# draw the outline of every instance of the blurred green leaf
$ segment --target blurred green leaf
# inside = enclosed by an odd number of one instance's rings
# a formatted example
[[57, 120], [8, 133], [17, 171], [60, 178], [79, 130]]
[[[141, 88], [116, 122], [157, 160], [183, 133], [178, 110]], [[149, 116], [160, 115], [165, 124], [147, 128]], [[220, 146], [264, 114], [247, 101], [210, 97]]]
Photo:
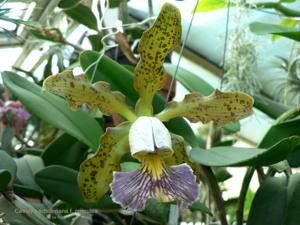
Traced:
[[63, 11], [71, 18], [77, 22], [86, 26], [87, 27], [97, 31], [98, 30], [97, 19], [91, 10], [91, 9], [86, 6], [82, 4], [79, 4], [74, 7]]
[[198, 4], [196, 10], [196, 12], [207, 12], [215, 10], [220, 9], [227, 7], [227, 1], [225, 0], [201, 0]]
[[207, 207], [206, 208], [205, 204], [200, 202], [201, 201], [197, 201], [195, 202], [189, 206], [189, 209], [194, 212], [195, 211], [200, 211], [200, 212], [208, 214], [212, 216], [212, 214], [211, 210]]
[[108, 195], [106, 195], [96, 204], [86, 203], [81, 196], [77, 182], [77, 178], [78, 172], [70, 168], [65, 167], [56, 165], [52, 165], [47, 167], [40, 171], [35, 175], [35, 179], [38, 184], [47, 194], [60, 199], [70, 204], [75, 207], [89, 208], [106, 209], [117, 209], [121, 207], [114, 203]]
[[223, 182], [231, 178], [232, 176], [228, 171], [226, 168], [222, 167], [214, 167], [213, 170], [215, 176], [218, 182]]
[[44, 79], [51, 75], [52, 75], [52, 66], [53, 58], [54, 54], [50, 54], [49, 59], [48, 57], [47, 63], [44, 68], [43, 77]]
[[88, 39], [91, 44], [93, 50], [96, 51], [100, 51], [103, 47], [102, 40], [101, 42], [102, 38], [99, 34], [93, 34], [95, 35], [91, 35], [87, 36]]
[[[299, 212], [300, 208], [300, 174], [298, 173], [290, 176], [290, 178], [284, 177], [270, 177], [266, 179], [258, 190], [254, 198], [253, 203], [251, 207], [247, 225], [256, 225], [260, 224], [277, 225], [298, 225], [300, 222]], [[265, 216], [270, 214], [272, 212], [272, 216]]]
[[280, 2], [285, 3], [291, 3], [297, 1], [295, 0], [280, 0]]
[[[279, 24], [279, 25], [289, 27], [294, 27], [298, 24], [297, 20], [288, 18], [284, 18], [286, 19], [282, 19]], [[272, 35], [272, 41], [274, 41], [278, 39], [279, 38], [281, 37], [277, 35]], [[293, 1], [295, 0], [291, 0]]]
[[17, 155], [16, 154], [12, 146], [12, 141], [15, 135], [15, 131], [13, 127], [9, 126], [5, 126], [3, 130], [3, 132], [1, 138], [1, 149], [5, 150], [9, 155], [13, 156]]
[[241, 126], [239, 121], [236, 121], [232, 122], [228, 124], [227, 124], [222, 128], [224, 129], [228, 132], [232, 133], [236, 133], [236, 132], [240, 131], [240, 126]]
[[151, 219], [156, 221], [160, 224], [166, 224], [168, 223], [169, 215], [170, 204], [168, 203], [160, 203], [155, 200], [156, 199], [150, 198], [152, 199], [148, 199], [148, 200], [146, 203], [145, 210], [144, 208], [143, 215], [145, 215], [147, 217], [151, 218]]
[[82, 161], [86, 159], [88, 147], [84, 144], [80, 142], [75, 138], [65, 133], [61, 135], [48, 145], [42, 155], [42, 158], [45, 163], [46, 166], [51, 165], [60, 165], [72, 168], [73, 169], [78, 170], [80, 165]]
[[76, 112], [71, 111], [66, 101], [52, 94], [47, 92], [43, 93], [41, 89], [38, 85], [34, 84], [12, 72], [3, 72], [2, 76], [4, 83], [9, 90], [33, 113], [38, 117], [54, 126], [63, 130], [89, 146], [94, 149], [97, 149], [98, 145], [98, 141], [103, 131], [96, 121], [92, 118], [86, 113], [80, 110]]
[[[273, 145], [277, 142], [285, 138], [296, 135], [300, 136], [300, 118], [293, 118], [295, 119], [288, 120], [284, 122], [277, 124], [273, 125], [268, 131], [262, 139], [259, 145], [259, 147], [263, 148], [267, 148]], [[300, 146], [299, 146], [294, 149], [296, 150], [292, 152], [288, 155], [287, 159], [291, 167], [299, 167], [300, 165]]]
[[44, 151], [44, 149], [36, 148], [25, 148], [26, 155], [27, 154], [38, 156], [41, 156]]
[[42, 199], [43, 197], [43, 195], [40, 189], [38, 190], [37, 190], [25, 185], [19, 184], [14, 183], [13, 185], [13, 189], [15, 194], [20, 196], [24, 196], [29, 197]]
[[285, 112], [289, 110], [289, 107], [280, 103], [274, 101], [265, 97], [256, 95], [257, 96], [254, 96], [255, 101], [254, 102], [254, 107], [255, 107], [272, 118], [275, 119], [277, 118]]
[[108, 0], [109, 6], [109, 8], [114, 8], [119, 7], [120, 4], [125, 1], [127, 2], [127, 0]]
[[32, 189], [38, 191], [39, 187], [36, 183], [34, 179], [34, 174], [38, 171], [45, 167], [41, 158], [37, 156], [27, 155], [25, 155], [25, 156], [15, 159], [17, 166], [17, 178], [23, 185], [27, 186]]
[[10, 182], [12, 177], [9, 171], [5, 169], [0, 169], [0, 192], [2, 192], [6, 190]]
[[58, 2], [58, 7], [63, 8], [61, 9], [71, 8], [77, 5], [80, 1], [81, 0], [60, 0], [59, 4]]
[[[193, 92], [198, 92], [204, 95], [210, 95], [215, 89], [203, 79], [191, 72], [187, 70], [182, 68], [178, 68], [176, 78], [188, 91]], [[176, 68], [176, 66], [165, 62], [164, 67], [166, 70], [170, 75], [174, 75]]]
[[296, 225], [300, 224], [300, 219], [299, 215], [300, 209], [300, 175], [298, 172], [297, 174], [293, 174], [290, 178], [288, 187], [287, 200], [287, 206], [288, 204], [287, 210], [286, 208], [287, 214], [285, 220], [285, 225]]
[[277, 142], [285, 138], [292, 136], [299, 135], [300, 137], [300, 118], [296, 118], [277, 124], [273, 125], [268, 131], [260, 142], [259, 147], [263, 148], [267, 148], [273, 145]]
[[285, 159], [289, 153], [295, 150], [296, 146], [300, 144], [300, 137], [293, 137], [285, 138], [274, 145], [268, 148], [249, 148], [227, 147], [215, 147], [208, 150], [198, 149], [196, 148], [191, 150], [190, 155], [191, 160], [195, 162], [203, 165], [212, 166], [261, 166], [270, 165], [278, 162]]
[[248, 219], [247, 225], [262, 225], [266, 224], [271, 225], [280, 225], [284, 224], [284, 218], [286, 214], [287, 201], [286, 178], [284, 177], [268, 177], [263, 183], [258, 190], [253, 201], [253, 202]]
[[[133, 86], [133, 74], [128, 70], [116, 62], [104, 55], [99, 62], [93, 82], [100, 81], [105, 81], [111, 84], [111, 89], [115, 91], [117, 90], [123, 93], [127, 97], [127, 101], [130, 105], [134, 107], [135, 103], [138, 99], [139, 96]], [[170, 131], [179, 135], [183, 136], [188, 143], [193, 146], [199, 146], [199, 143], [192, 130], [185, 120], [181, 118], [176, 118], [166, 123], [166, 125]], [[83, 51], [80, 56], [80, 63], [84, 71], [92, 64], [96, 62], [99, 57], [99, 53], [91, 51]], [[161, 111], [164, 108], [165, 102], [161, 95], [156, 95], [154, 99], [154, 111], [157, 112]], [[90, 80], [93, 76], [93, 72], [95, 67], [91, 67], [86, 73]]]
[[283, 26], [274, 24], [271, 24], [256, 22], [250, 24], [250, 30], [254, 33], [258, 35], [274, 34], [288, 38], [299, 42], [300, 40], [300, 29], [296, 28]]
[[0, 169], [2, 170], [6, 170], [10, 173], [11, 177], [10, 181], [9, 182], [9, 186], [11, 186], [13, 182], [16, 175], [17, 170], [17, 166], [15, 162], [12, 157], [5, 152], [6, 151], [0, 150]]

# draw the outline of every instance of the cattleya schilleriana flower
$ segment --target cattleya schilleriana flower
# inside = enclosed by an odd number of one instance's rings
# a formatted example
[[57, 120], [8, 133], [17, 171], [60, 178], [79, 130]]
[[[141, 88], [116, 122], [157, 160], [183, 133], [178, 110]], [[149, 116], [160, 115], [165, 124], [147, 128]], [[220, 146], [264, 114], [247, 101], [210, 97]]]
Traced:
[[[83, 76], [73, 76], [72, 71], [66, 71], [46, 79], [43, 89], [64, 97], [69, 101], [71, 109], [75, 109], [84, 103], [92, 107], [98, 107], [104, 114], [109, 115], [117, 113], [128, 120], [114, 128], [108, 128], [100, 140], [100, 146], [96, 154], [82, 163], [80, 168], [78, 180], [79, 186], [84, 199], [90, 202], [98, 202], [111, 187], [111, 195], [113, 200], [127, 209], [137, 211], [143, 210], [148, 198], [155, 198], [159, 201], [165, 202], [177, 200], [181, 206], [187, 206], [198, 198], [199, 192], [196, 180], [185, 152], [184, 138], [170, 133], [162, 123], [176, 117], [184, 117], [193, 122], [200, 121], [204, 123], [211, 121], [218, 125], [227, 123], [247, 116], [252, 112], [253, 99], [246, 94], [237, 92], [225, 93], [218, 91], [209, 96], [202, 96], [198, 93], [187, 94], [182, 102], [172, 102], [160, 113], [153, 115], [152, 103], [155, 93], [164, 86], [166, 79], [166, 73], [163, 67], [164, 60], [174, 47], [180, 44], [181, 34], [181, 20], [179, 10], [171, 4], [166, 3], [152, 27], [142, 35], [138, 50], [142, 57], [134, 72], [134, 86], [140, 96], [134, 111], [125, 102], [125, 96], [118, 92], [111, 92], [109, 84], [103, 81], [92, 84]], [[141, 166], [138, 170], [130, 172], [119, 172], [121, 157], [130, 150], [131, 156], [141, 161]]]

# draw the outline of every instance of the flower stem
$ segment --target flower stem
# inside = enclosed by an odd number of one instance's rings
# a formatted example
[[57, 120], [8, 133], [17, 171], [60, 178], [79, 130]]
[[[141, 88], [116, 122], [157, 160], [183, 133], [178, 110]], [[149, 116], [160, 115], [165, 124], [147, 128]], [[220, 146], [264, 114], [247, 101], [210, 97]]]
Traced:
[[217, 181], [213, 173], [211, 168], [206, 166], [201, 166], [200, 171], [201, 171], [201, 175], [205, 178], [208, 185], [211, 193], [214, 199], [218, 212], [221, 225], [228, 225], [227, 219], [226, 218], [226, 214], [224, 200], [223, 200], [221, 191]]
[[238, 198], [236, 214], [237, 225], [243, 225], [243, 221], [244, 205], [248, 189], [252, 178], [255, 171], [255, 168], [253, 167], [249, 167], [247, 170], [243, 180], [242, 185], [240, 192], [239, 198]]

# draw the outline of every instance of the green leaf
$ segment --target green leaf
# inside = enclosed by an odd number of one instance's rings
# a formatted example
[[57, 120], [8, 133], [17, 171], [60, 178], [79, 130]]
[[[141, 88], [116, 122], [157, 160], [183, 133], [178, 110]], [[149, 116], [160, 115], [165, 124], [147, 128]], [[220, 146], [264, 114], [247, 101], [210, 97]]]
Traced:
[[9, 155], [14, 156], [15, 156], [15, 152], [12, 146], [12, 141], [15, 135], [15, 131], [13, 127], [9, 126], [5, 126], [2, 133], [1, 140], [1, 148], [6, 151]]
[[54, 126], [63, 130], [89, 146], [94, 149], [97, 149], [98, 145], [98, 141], [103, 131], [96, 121], [92, 118], [86, 113], [79, 110], [76, 112], [71, 111], [66, 101], [50, 93], [42, 93], [41, 89], [38, 85], [34, 84], [12, 72], [3, 72], [2, 76], [4, 83], [9, 90], [33, 113], [38, 117]]
[[274, 101], [265, 97], [256, 95], [257, 96], [254, 96], [255, 101], [254, 102], [254, 107], [255, 107], [269, 116], [274, 119], [278, 118], [281, 115], [285, 112], [289, 110], [289, 107], [280, 103]]
[[253, 202], [248, 219], [247, 225], [266, 225], [264, 224], [273, 225], [280, 225], [285, 224], [284, 219], [286, 212], [287, 202], [286, 179], [285, 177], [268, 177], [264, 182], [258, 190], [253, 201]]
[[93, 34], [95, 35], [91, 35], [87, 36], [88, 39], [92, 46], [92, 49], [95, 51], [100, 51], [103, 47], [102, 40], [101, 42], [102, 38], [99, 34]]
[[200, 212], [208, 214], [212, 216], [212, 214], [211, 210], [207, 207], [206, 207], [204, 203], [199, 202], [201, 201], [196, 201], [198, 202], [195, 202], [189, 206], [189, 209], [194, 212], [195, 211], [200, 211]]
[[198, 4], [196, 10], [196, 12], [206, 12], [215, 10], [220, 9], [227, 7], [227, 1], [225, 0], [201, 0]]
[[299, 42], [300, 40], [300, 29], [296, 28], [283, 26], [274, 24], [270, 24], [264, 23], [255, 22], [250, 24], [250, 30], [254, 33], [258, 35], [274, 34], [282, 36]]
[[20, 196], [24, 196], [29, 197], [42, 199], [43, 197], [43, 192], [42, 194], [41, 190], [37, 190], [25, 185], [19, 184], [14, 183], [13, 185], [13, 189], [15, 194]]
[[[133, 76], [131, 72], [116, 62], [104, 55], [99, 62], [93, 82], [101, 81], [105, 81], [111, 84], [111, 89], [114, 91], [119, 91], [123, 93], [127, 98], [127, 102], [133, 107], [139, 96], [133, 87]], [[194, 134], [192, 130], [185, 120], [181, 118], [176, 118], [166, 123], [166, 125], [170, 131], [176, 134], [183, 136], [186, 141], [193, 146], [199, 146], [198, 141]], [[83, 51], [80, 56], [80, 64], [85, 71], [90, 65], [98, 60], [99, 56], [98, 52], [88, 51]], [[160, 95], [156, 95], [154, 99], [154, 112], [159, 112], [164, 108], [165, 102], [163, 98]], [[86, 74], [90, 80], [93, 76], [94, 67], [91, 67], [87, 72], [86, 70]]]
[[[294, 27], [298, 24], [297, 20], [288, 18], [284, 18], [286, 19], [282, 19], [279, 24], [280, 25], [288, 27]], [[278, 39], [279, 38], [281, 37], [277, 35], [272, 35], [272, 41], [274, 41]]]
[[119, 7], [120, 4], [125, 1], [125, 2], [128, 0], [108, 0], [109, 6], [109, 8], [114, 8]]
[[[204, 95], [208, 95], [212, 94], [215, 89], [203, 79], [191, 72], [185, 69], [179, 67], [177, 73], [176, 78], [188, 91], [193, 92], [199, 92]], [[166, 70], [170, 75], [174, 75], [176, 68], [176, 66], [165, 62], [164, 67]]]
[[[287, 177], [270, 177], [266, 179], [258, 190], [254, 198], [253, 203], [251, 207], [247, 225], [258, 225], [262, 224], [277, 225], [298, 225], [300, 222], [299, 214], [300, 206], [300, 173], [291, 175], [288, 180]], [[272, 212], [272, 216], [265, 216], [270, 214]]]
[[146, 203], [145, 210], [143, 211], [143, 215], [152, 219], [158, 222], [160, 223], [158, 224], [167, 224], [169, 217], [169, 209], [170, 204], [168, 203], [160, 203], [156, 201], [157, 200], [150, 198]]
[[97, 20], [91, 9], [86, 6], [82, 4], [79, 4], [74, 7], [63, 11], [71, 18], [77, 22], [86, 26], [87, 27], [97, 31], [98, 27], [97, 22]]
[[300, 222], [299, 214], [300, 208], [300, 174], [298, 173], [291, 176], [289, 181], [287, 198], [288, 203], [286, 219], [284, 224], [287, 225], [298, 225]]
[[0, 192], [2, 192], [6, 190], [10, 182], [12, 177], [9, 171], [4, 169], [0, 169]]
[[236, 133], [236, 132], [240, 131], [240, 126], [241, 126], [239, 121], [235, 121], [233, 122], [232, 122], [224, 126], [223, 129], [224, 129], [228, 132], [232, 133]]
[[34, 180], [34, 176], [36, 172], [43, 168], [44, 168], [44, 164], [41, 158], [37, 156], [27, 155], [23, 156], [23, 157], [15, 159], [17, 166], [17, 179], [23, 184], [34, 190], [38, 191], [39, 187]]
[[58, 7], [64, 9], [71, 8], [77, 5], [80, 1], [81, 0], [60, 0], [59, 4], [58, 2]]
[[228, 171], [226, 168], [222, 167], [217, 167], [213, 168], [213, 171], [215, 175], [217, 181], [219, 182], [223, 182], [231, 178], [232, 176]]
[[11, 177], [11, 178], [8, 185], [11, 186], [13, 182], [16, 175], [17, 170], [17, 166], [15, 162], [12, 157], [8, 155], [5, 151], [1, 150], [0, 151], [0, 170], [6, 170], [10, 173]]
[[260, 148], [250, 148], [224, 147], [216, 147], [209, 150], [198, 149], [196, 148], [191, 150], [190, 155], [192, 161], [203, 165], [212, 166], [261, 166], [270, 165], [285, 159], [289, 153], [295, 150], [296, 146], [300, 144], [300, 137], [293, 136], [295, 137], [286, 138], [277, 143], [271, 147], [266, 149]]
[[84, 144], [80, 142], [75, 138], [65, 133], [64, 133], [48, 145], [42, 155], [42, 158], [46, 166], [51, 165], [60, 165], [72, 168], [73, 169], [78, 170], [81, 163], [82, 162], [86, 159], [88, 147]]
[[280, 0], [280, 2], [285, 3], [291, 3], [297, 1], [295, 0]]
[[85, 203], [80, 193], [79, 188], [77, 182], [77, 178], [78, 172], [72, 169], [66, 167], [53, 165], [47, 167], [40, 171], [35, 175], [35, 179], [38, 184], [47, 194], [60, 199], [66, 202], [71, 204], [75, 207], [89, 208], [106, 209], [116, 209], [121, 208], [117, 204], [113, 203], [110, 197], [106, 195], [96, 204]]
[[259, 145], [259, 147], [263, 148], [267, 148], [273, 145], [277, 142], [285, 138], [295, 135], [300, 135], [300, 118], [297, 118], [290, 120], [277, 124], [274, 125], [270, 128], [261, 141]]

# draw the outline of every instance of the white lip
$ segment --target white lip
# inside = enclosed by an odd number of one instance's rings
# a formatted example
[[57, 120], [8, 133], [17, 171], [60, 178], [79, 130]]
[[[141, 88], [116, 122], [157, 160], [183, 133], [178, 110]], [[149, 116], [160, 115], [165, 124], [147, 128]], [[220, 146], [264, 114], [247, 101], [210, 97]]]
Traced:
[[129, 141], [131, 154], [134, 155], [138, 153], [152, 153], [157, 152], [160, 150], [164, 150], [169, 149], [171, 152], [172, 150], [171, 136], [168, 130], [163, 124], [160, 120], [154, 117], [150, 117], [142, 116], [137, 119], [133, 124], [130, 129], [129, 134]]

